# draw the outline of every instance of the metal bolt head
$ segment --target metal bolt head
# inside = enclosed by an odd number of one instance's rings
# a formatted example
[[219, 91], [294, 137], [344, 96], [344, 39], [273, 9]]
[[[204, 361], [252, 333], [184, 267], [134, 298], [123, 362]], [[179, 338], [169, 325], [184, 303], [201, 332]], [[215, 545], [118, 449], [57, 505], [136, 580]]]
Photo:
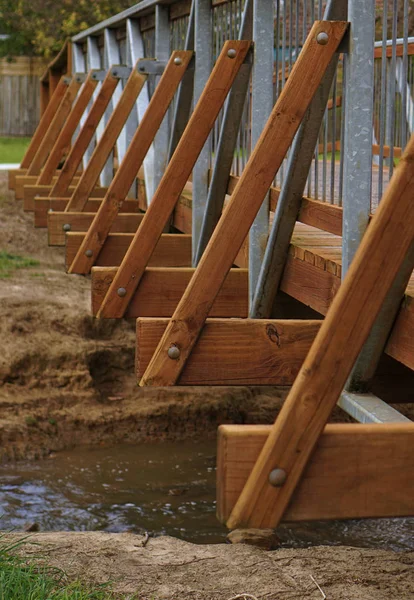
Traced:
[[144, 72], [145, 70], [145, 68], [142, 64], [140, 67], [139, 65], [139, 70], [140, 72]]
[[67, 223], [63, 225], [62, 229], [66, 232], [71, 230], [71, 225]]
[[170, 359], [177, 360], [180, 356], [180, 350], [177, 346], [173, 345], [168, 349], [168, 356]]
[[119, 289], [118, 287], [117, 293], [119, 297], [125, 297], [127, 292], [125, 288], [121, 287]]
[[329, 37], [327, 33], [325, 32], [321, 32], [317, 35], [316, 39], [317, 43], [321, 45], [325, 45], [328, 43], [329, 39]]
[[268, 480], [270, 484], [271, 485], [275, 487], [279, 487], [283, 485], [287, 478], [286, 470], [285, 472], [283, 469], [277, 468], [271, 471], [269, 475]]
[[89, 249], [87, 251], [86, 249], [85, 256], [87, 256], [89, 258], [93, 256], [93, 251]]
[[227, 56], [232, 59], [236, 57], [237, 53], [235, 49], [229, 49], [227, 53]]
[[182, 59], [180, 57], [176, 57], [174, 60], [174, 64], [178, 66], [182, 64]]

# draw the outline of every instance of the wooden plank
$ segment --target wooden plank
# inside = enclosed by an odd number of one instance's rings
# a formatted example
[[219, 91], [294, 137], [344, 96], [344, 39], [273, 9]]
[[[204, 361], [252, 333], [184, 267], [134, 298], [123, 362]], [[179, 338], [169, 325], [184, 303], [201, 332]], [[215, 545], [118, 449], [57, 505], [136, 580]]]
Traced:
[[[33, 176], [28, 176], [27, 174], [23, 175], [18, 174], [15, 178], [15, 198], [19, 200], [24, 198], [25, 187], [29, 185], [36, 185], [38, 177], [37, 175]], [[60, 173], [56, 173], [54, 180], [54, 182], [59, 174]]]
[[87, 76], [83, 84], [68, 116], [64, 123], [57, 139], [51, 150], [49, 155], [43, 168], [39, 175], [38, 184], [50, 184], [56, 169], [64, 156], [68, 151], [71, 145], [71, 141], [81, 120], [90, 102], [98, 84], [98, 80], [93, 78], [93, 70]]
[[[87, 232], [94, 218], [96, 213], [76, 212], [49, 212], [47, 216], [48, 236], [48, 244], [51, 246], [64, 246], [66, 231], [79, 232]], [[135, 233], [139, 226], [142, 220], [144, 215], [136, 213], [131, 214], [125, 213], [120, 213], [114, 222], [111, 229], [111, 233]], [[71, 229], [67, 229], [68, 225]]]
[[[208, 319], [201, 335], [199, 341], [180, 376], [178, 385], [291, 385], [297, 374], [320, 326], [320, 321], [303, 321], [289, 320], [285, 321], [245, 319], [232, 319]], [[137, 323], [137, 336], [136, 359], [137, 375], [138, 381], [145, 371], [168, 323], [168, 319], [152, 319], [138, 318]]]
[[52, 122], [68, 88], [69, 82], [69, 78], [61, 77], [57, 86], [41, 118], [38, 126], [26, 151], [21, 163], [21, 168], [27, 169], [29, 168], [42, 141]]
[[[300, 479], [315, 446], [347, 380], [354, 364], [411, 245], [414, 240], [414, 212], [412, 204], [412, 188], [414, 184], [414, 137], [413, 135], [356, 253], [345, 278], [336, 295], [309, 354], [275, 423], [251, 474], [234, 508], [227, 525], [232, 528], [244, 523], [257, 527], [273, 527], [278, 524]], [[268, 481], [269, 474], [276, 466], [286, 472], [288, 478], [281, 487], [272, 487]]]
[[401, 308], [393, 328], [385, 350], [387, 354], [414, 370], [414, 298], [407, 295], [403, 301]]
[[[171, 317], [194, 272], [194, 268], [170, 268], [146, 268], [140, 285], [129, 303], [125, 318], [150, 317]], [[244, 269], [231, 269], [218, 296], [212, 308], [209, 317], [234, 317], [245, 318], [248, 314], [248, 271]], [[92, 272], [92, 312], [94, 316], [98, 313], [101, 304], [117, 272], [117, 268], [93, 267]]]
[[[93, 222], [90, 227], [83, 244], [69, 269], [69, 273], [75, 273], [87, 274], [96, 260], [122, 204], [140, 168], [171, 103], [193, 55], [192, 51], [177, 51], [172, 53], [167, 65], [151, 99], [147, 109], [129, 145], [123, 160], [113, 180]], [[87, 249], [92, 253], [89, 257], [85, 253]]]
[[[224, 44], [223, 48], [197, 104], [149, 206], [142, 224], [135, 237], [121, 268], [113, 282], [103, 303], [99, 315], [101, 317], [122, 317], [133, 294], [138, 286], [154, 247], [169, 219], [191, 173], [194, 165], [205, 143], [239, 69], [252, 45], [249, 41], [229, 41]], [[117, 293], [119, 286], [126, 289], [126, 297], [120, 298]], [[234, 58], [228, 55], [229, 50], [236, 52]]]
[[[160, 239], [149, 262], [149, 266], [176, 267], [187, 267], [191, 266], [191, 236], [183, 234], [163, 234]], [[109, 234], [100, 254], [97, 262], [97, 266], [119, 266], [124, 258], [133, 238], [133, 234]], [[68, 233], [66, 236], [66, 269], [71, 264], [85, 237], [85, 234], [79, 233]]]
[[42, 139], [34, 157], [27, 171], [27, 175], [39, 175], [44, 164], [54, 144], [57, 139], [64, 124], [71, 110], [74, 101], [81, 85], [81, 81], [74, 76], [71, 81], [48, 129]]
[[[24, 211], [29, 212], [33, 212], [35, 207], [35, 198], [40, 197], [46, 197], [50, 194], [51, 186], [25, 186], [24, 191], [24, 200], [23, 207]], [[94, 198], [103, 198], [106, 192], [106, 188], [102, 188], [96, 187], [91, 192], [90, 196]], [[68, 188], [67, 192], [63, 193], [63, 197], [68, 197], [73, 190], [75, 188]]]
[[[404, 44], [397, 44], [395, 51], [397, 57], [402, 57], [404, 53]], [[378, 59], [382, 58], [382, 54], [383, 50], [382, 46], [374, 48], [374, 58]], [[409, 56], [414, 54], [414, 42], [407, 43], [407, 55]], [[392, 57], [393, 49], [392, 45], [387, 45], [385, 52], [387, 58]]]
[[27, 172], [27, 168], [19, 168], [17, 169], [12, 169], [8, 171], [8, 186], [9, 190], [15, 190], [16, 180], [17, 177], [25, 176]]
[[[34, 221], [35, 227], [47, 227], [48, 214], [49, 210], [60, 212], [64, 212], [70, 198], [43, 198], [37, 197], [34, 201]], [[138, 202], [134, 199], [124, 201], [121, 213], [138, 213], [139, 209]], [[85, 208], [87, 213], [96, 213], [99, 207], [101, 200], [98, 198], [90, 198], [87, 203]]]
[[67, 190], [78, 168], [81, 164], [82, 159], [90, 144], [107, 107], [119, 82], [119, 78], [113, 76], [113, 70], [110, 68], [101, 86], [99, 92], [75, 141], [61, 170], [60, 175], [56, 183], [53, 187], [50, 193], [50, 197], [61, 197]]
[[[289, 504], [283, 517], [283, 521], [292, 521], [380, 517], [412, 516], [414, 512], [414, 478], [406, 476], [414, 471], [414, 424], [331, 424], [326, 426]], [[217, 516], [222, 523], [226, 522], [271, 431], [271, 425], [223, 425], [219, 427], [217, 466]]]
[[[230, 201], [215, 230], [193, 277], [174, 314], [140, 384], [157, 386], [174, 385], [197, 340], [211, 306], [246, 237], [267, 192], [283, 160], [304, 115], [347, 28], [347, 22], [315, 22], [315, 23], [272, 112], [239, 181]], [[167, 351], [173, 342], [180, 347], [181, 354], [178, 360], [170, 360]], [[327, 44], [323, 46], [317, 43], [317, 37], [321, 31], [328, 34]]]
[[120, 98], [115, 107], [97, 145], [81, 178], [67, 208], [68, 211], [83, 211], [91, 191], [95, 186], [120, 133], [126, 122], [148, 77], [138, 72], [138, 61], [126, 83]]

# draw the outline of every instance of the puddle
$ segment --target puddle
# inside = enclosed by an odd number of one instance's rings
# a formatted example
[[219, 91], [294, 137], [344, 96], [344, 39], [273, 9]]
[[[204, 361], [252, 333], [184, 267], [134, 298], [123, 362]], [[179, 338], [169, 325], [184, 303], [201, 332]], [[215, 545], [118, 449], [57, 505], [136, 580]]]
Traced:
[[[137, 533], [150, 532], [154, 535], [166, 534], [197, 543], [219, 543], [225, 541], [226, 530], [217, 521], [215, 515], [215, 479], [216, 447], [214, 442], [198, 443], [187, 442], [138, 445], [122, 445], [89, 449], [82, 448], [60, 453], [44, 461], [0, 467], [0, 497], [1, 529], [22, 529], [26, 524], [36, 522], [42, 531], [59, 530], [102, 530], [110, 532], [132, 531]], [[285, 524], [277, 531], [284, 547], [305, 547], [315, 545], [345, 545], [396, 550], [414, 550], [414, 518], [406, 518]]]

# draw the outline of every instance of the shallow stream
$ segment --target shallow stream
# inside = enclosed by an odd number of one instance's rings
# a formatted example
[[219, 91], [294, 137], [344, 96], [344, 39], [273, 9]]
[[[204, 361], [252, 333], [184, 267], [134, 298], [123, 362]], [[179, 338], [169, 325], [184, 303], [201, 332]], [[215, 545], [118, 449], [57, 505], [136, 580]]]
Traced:
[[[197, 543], [219, 543], [225, 541], [226, 530], [217, 521], [215, 515], [215, 480], [216, 448], [214, 442], [196, 443], [187, 442], [138, 445], [122, 445], [89, 449], [81, 448], [56, 454], [43, 461], [0, 467], [0, 529], [22, 529], [28, 524], [37, 523], [41, 531], [56, 530], [102, 530], [112, 532], [129, 531], [140, 533], [147, 531], [154, 535], [167, 534]], [[304, 547], [314, 545], [346, 545], [397, 550], [414, 550], [414, 518], [302, 523], [282, 525], [277, 531], [283, 546]]]

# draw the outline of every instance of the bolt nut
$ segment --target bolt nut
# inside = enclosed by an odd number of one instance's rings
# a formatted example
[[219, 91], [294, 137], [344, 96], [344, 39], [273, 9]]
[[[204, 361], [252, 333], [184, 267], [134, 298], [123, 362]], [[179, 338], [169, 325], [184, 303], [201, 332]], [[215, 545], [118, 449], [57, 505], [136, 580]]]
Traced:
[[179, 359], [180, 355], [180, 350], [177, 346], [173, 345], [168, 349], [168, 357], [171, 359], [175, 360]]
[[180, 57], [176, 57], [174, 60], [174, 64], [178, 66], [182, 64], [182, 59]]
[[232, 59], [236, 57], [237, 53], [235, 49], [229, 49], [227, 53], [227, 56]]
[[112, 73], [113, 76], [116, 77], [118, 76], [118, 72], [115, 68]]
[[67, 232], [71, 230], [71, 225], [67, 223], [65, 224], [64, 224], [62, 228], [63, 230], [63, 231]]
[[125, 288], [121, 287], [119, 289], [118, 287], [117, 293], [119, 297], [125, 297], [127, 292]]
[[329, 39], [329, 37], [327, 33], [325, 32], [321, 32], [317, 35], [316, 39], [317, 43], [321, 45], [325, 45], [328, 43]]
[[283, 469], [277, 468], [271, 471], [268, 478], [269, 483], [274, 487], [281, 487], [285, 482], [287, 478], [287, 474], [286, 473]]
[[141, 66], [140, 65], [138, 69], [140, 72], [144, 72], [145, 71], [145, 67], [142, 65]]
[[86, 249], [85, 256], [87, 256], [89, 258], [93, 256], [93, 251], [89, 249], [87, 251]]

